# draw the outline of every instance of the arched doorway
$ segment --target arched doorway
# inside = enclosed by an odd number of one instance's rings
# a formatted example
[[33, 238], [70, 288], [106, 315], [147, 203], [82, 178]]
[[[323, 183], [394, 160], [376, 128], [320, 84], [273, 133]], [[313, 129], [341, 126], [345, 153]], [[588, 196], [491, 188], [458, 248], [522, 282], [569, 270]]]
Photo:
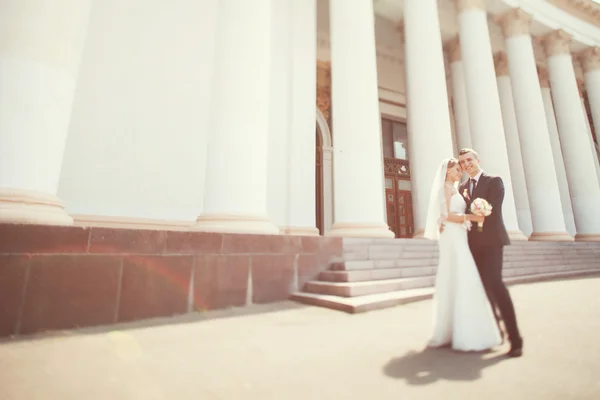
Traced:
[[323, 190], [323, 153], [321, 135], [317, 127], [316, 134], [316, 159], [315, 178], [316, 186], [315, 190], [316, 214], [316, 226], [319, 231], [319, 235], [324, 235]]
[[316, 225], [319, 230], [320, 235], [325, 235], [331, 228], [333, 224], [333, 162], [332, 164], [333, 153], [331, 133], [326, 118], [317, 106], [316, 113], [316, 158], [315, 179]]

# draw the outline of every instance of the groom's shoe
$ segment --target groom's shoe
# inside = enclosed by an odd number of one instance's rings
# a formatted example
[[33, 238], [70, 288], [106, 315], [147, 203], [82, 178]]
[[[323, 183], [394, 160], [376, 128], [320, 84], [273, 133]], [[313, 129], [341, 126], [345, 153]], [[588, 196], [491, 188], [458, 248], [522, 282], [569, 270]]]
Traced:
[[511, 347], [507, 354], [508, 357], [517, 358], [517, 357], [521, 357], [523, 354], [523, 345], [522, 340], [517, 343], [518, 342], [511, 343]]
[[511, 348], [507, 354], [508, 357], [514, 358], [521, 357], [523, 353], [522, 352], [522, 347], [511, 347]]

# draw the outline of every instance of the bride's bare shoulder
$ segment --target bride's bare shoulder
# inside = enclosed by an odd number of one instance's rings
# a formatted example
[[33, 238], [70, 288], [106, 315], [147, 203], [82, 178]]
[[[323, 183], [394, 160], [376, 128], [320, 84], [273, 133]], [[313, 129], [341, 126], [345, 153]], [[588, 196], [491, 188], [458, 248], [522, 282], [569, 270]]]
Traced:
[[454, 194], [459, 193], [454, 185], [446, 184], [445, 183], [444, 188], [446, 196], [450, 196]]

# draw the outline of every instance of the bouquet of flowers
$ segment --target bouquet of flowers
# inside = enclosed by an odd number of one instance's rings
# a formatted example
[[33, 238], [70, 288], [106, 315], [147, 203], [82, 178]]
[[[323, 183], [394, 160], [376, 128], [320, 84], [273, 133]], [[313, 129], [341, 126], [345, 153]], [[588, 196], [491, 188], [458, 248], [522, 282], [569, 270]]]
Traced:
[[[470, 209], [473, 214], [486, 217], [491, 214], [493, 208], [489, 202], [484, 199], [480, 198], [476, 198], [471, 204]], [[483, 221], [477, 223], [478, 227], [478, 231], [482, 232], [483, 228]]]

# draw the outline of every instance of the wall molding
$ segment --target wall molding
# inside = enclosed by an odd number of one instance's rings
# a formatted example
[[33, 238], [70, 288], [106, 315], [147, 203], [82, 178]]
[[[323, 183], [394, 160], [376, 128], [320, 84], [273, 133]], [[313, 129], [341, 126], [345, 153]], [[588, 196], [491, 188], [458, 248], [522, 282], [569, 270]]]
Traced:
[[86, 227], [104, 227], [111, 228], [132, 229], [163, 230], [188, 231], [195, 223], [195, 221], [188, 221], [166, 220], [143, 218], [130, 217], [108, 216], [81, 214], [75, 214], [70, 216], [73, 217], [73, 226]]

